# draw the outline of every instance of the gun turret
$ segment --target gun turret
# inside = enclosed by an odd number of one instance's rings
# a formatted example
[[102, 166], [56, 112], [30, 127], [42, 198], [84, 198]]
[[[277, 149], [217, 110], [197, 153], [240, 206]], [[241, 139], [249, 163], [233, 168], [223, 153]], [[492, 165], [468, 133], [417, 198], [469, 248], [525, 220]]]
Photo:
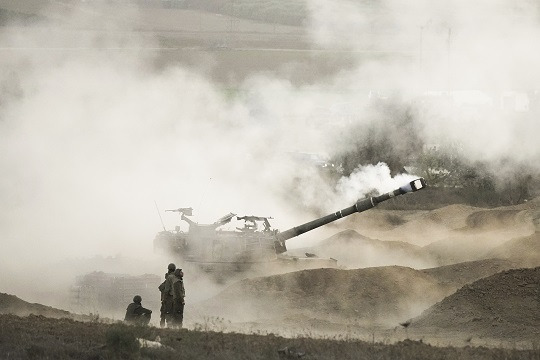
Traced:
[[277, 234], [275, 242], [276, 252], [277, 254], [287, 251], [285, 242], [290, 239], [339, 219], [353, 214], [357, 212], [359, 213], [370, 209], [376, 206], [377, 204], [397, 196], [424, 189], [427, 185], [423, 178], [419, 178], [393, 191], [378, 196], [370, 197], [359, 201], [354, 205], [336, 212], [287, 230]]
[[187, 222], [190, 226], [194, 225], [195, 226], [198, 224], [196, 223], [192, 220], [188, 218], [182, 213], [181, 215], [181, 219]]

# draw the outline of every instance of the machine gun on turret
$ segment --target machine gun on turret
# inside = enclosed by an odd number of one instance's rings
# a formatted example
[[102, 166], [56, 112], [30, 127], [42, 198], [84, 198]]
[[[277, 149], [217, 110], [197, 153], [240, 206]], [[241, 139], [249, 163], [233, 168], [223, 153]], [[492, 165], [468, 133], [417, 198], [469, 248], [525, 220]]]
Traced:
[[169, 210], [164, 210], [167, 212], [177, 212], [183, 215], [190, 216], [192, 216], [193, 208], [189, 207], [190, 208], [181, 208]]

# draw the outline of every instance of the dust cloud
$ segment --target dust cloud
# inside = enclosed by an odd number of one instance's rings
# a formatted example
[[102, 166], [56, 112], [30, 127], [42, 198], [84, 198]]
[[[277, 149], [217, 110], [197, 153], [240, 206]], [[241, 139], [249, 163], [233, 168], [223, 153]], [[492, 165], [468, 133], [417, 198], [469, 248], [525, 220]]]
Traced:
[[[302, 150], [319, 151], [317, 140], [303, 135], [298, 126], [287, 118], [292, 98], [301, 107], [310, 99], [284, 79], [252, 79], [246, 86], [250, 93], [258, 94], [262, 105], [256, 110], [245, 97], [230, 101], [222, 89], [205, 75], [177, 66], [155, 70], [151, 65], [156, 53], [144, 51], [157, 46], [157, 40], [136, 34], [122, 15], [119, 21], [98, 15], [111, 9], [82, 6], [58, 12], [43, 9], [44, 15], [55, 15], [54, 19], [31, 26], [16, 24], [1, 33], [0, 43], [6, 56], [2, 58], [0, 124], [0, 164], [3, 174], [0, 184], [0, 226], [3, 249], [1, 257], [2, 271], [2, 290], [46, 303], [45, 297], [80, 274], [93, 269], [118, 273], [162, 273], [164, 265], [175, 259], [162, 259], [153, 254], [152, 239], [161, 226], [154, 202], [163, 210], [183, 206], [195, 207], [195, 221], [211, 222], [229, 211], [266, 215], [286, 214], [292, 226], [295, 218], [278, 194], [292, 179], [295, 168], [286, 153]], [[168, 230], [179, 223], [177, 214], [164, 213], [164, 225]], [[267, 117], [252, 116], [255, 111], [267, 112]], [[36, 274], [41, 274], [47, 281], [35, 281]], [[315, 174], [314, 169], [306, 169], [304, 174]]]
[[[112, 266], [112, 271], [161, 274], [169, 260], [153, 256], [152, 239], [162, 225], [153, 202], [157, 202], [167, 230], [179, 223], [177, 214], [162, 212], [166, 209], [193, 206], [195, 222], [208, 223], [231, 211], [243, 215], [274, 216], [274, 226], [283, 230], [313, 218], [309, 213], [298, 213], [291, 203], [290, 188], [297, 190], [293, 200], [307, 208], [316, 207], [322, 212], [337, 211], [371, 191], [389, 191], [406, 179], [401, 176], [392, 178], [385, 164], [361, 166], [348, 178], [344, 178], [332, 189], [312, 168], [299, 166], [287, 155], [296, 152], [332, 154], [349, 150], [338, 135], [348, 129], [318, 129], [305, 124], [320, 109], [351, 106], [359, 122], [368, 121], [373, 114], [369, 95], [383, 97], [390, 91], [410, 100], [428, 91], [452, 91], [464, 97], [461, 106], [429, 107], [418, 119], [423, 129], [420, 135], [425, 143], [459, 142], [474, 160], [507, 157], [516, 161], [531, 161], [539, 156], [534, 136], [540, 129], [538, 123], [529, 119], [512, 120], [519, 112], [497, 112], [501, 100], [491, 91], [531, 91], [538, 83], [538, 54], [533, 51], [539, 28], [535, 13], [506, 1], [476, 3], [448, 2], [449, 9], [427, 2], [416, 2], [405, 9], [390, 1], [381, 3], [382, 15], [388, 21], [379, 24], [363, 12], [364, 8], [350, 1], [311, 1], [308, 31], [318, 47], [356, 52], [361, 59], [363, 50], [404, 52], [400, 60], [359, 60], [357, 67], [315, 84], [295, 85], [286, 78], [255, 74], [240, 85], [242, 93], [232, 98], [204, 72], [176, 65], [155, 69], [156, 52], [146, 50], [160, 47], [158, 39], [135, 31], [138, 12], [133, 6], [116, 10], [117, 16], [101, 3], [65, 7], [60, 11], [41, 9], [46, 16], [35, 25], [14, 24], [0, 33], [1, 62], [0, 137], [0, 239], [3, 249], [0, 258], [3, 276], [0, 283], [1, 290], [14, 292], [33, 283], [34, 270], [48, 269], [47, 278], [71, 277], [77, 271], [73, 263], [93, 264], [93, 256], [114, 259], [136, 259], [134, 268]], [[479, 101], [471, 97], [471, 90], [480, 91]], [[366, 32], [380, 36], [355, 36]]]
[[[413, 99], [422, 111], [416, 119], [422, 126], [421, 137], [425, 144], [458, 144], [471, 161], [482, 160], [490, 161], [495, 168], [501, 158], [508, 159], [511, 164], [522, 163], [538, 170], [539, 151], [533, 137], [540, 129], [540, 125], [534, 119], [538, 112], [540, 70], [535, 65], [540, 59], [540, 53], [535, 45], [540, 33], [538, 5], [534, 1], [515, 2], [507, 0], [470, 2], [457, 0], [440, 3], [419, 0], [413, 2], [383, 1], [372, 7], [365, 2], [319, 0], [308, 3], [313, 14], [310, 24], [314, 41], [326, 49], [346, 49], [370, 53], [380, 53], [380, 60], [361, 62], [354, 72], [337, 79], [335, 84], [345, 88], [361, 87], [384, 93], [397, 90], [403, 97]], [[400, 52], [411, 61], [389, 60], [383, 55], [389, 51]]]

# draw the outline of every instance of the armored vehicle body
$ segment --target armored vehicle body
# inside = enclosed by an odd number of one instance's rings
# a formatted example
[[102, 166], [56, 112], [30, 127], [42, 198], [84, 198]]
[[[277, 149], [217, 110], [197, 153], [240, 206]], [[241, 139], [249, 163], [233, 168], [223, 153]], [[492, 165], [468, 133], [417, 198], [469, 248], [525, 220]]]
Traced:
[[[174, 231], [165, 230], [157, 234], [154, 240], [154, 249], [162, 249], [178, 257], [184, 262], [197, 264], [202, 268], [209, 271], [224, 269], [228, 270], [243, 271], [255, 267], [266, 265], [276, 265], [296, 268], [333, 267], [337, 266], [337, 260], [319, 258], [312, 254], [306, 253], [306, 257], [300, 257], [285, 255], [287, 249], [286, 245], [287, 241], [304, 233], [357, 212], [361, 212], [371, 209], [379, 203], [397, 196], [425, 188], [426, 184], [423, 178], [419, 178], [395, 190], [385, 194], [364, 199], [347, 208], [282, 232], [272, 228], [270, 222], [271, 217], [251, 216], [238, 216], [233, 213], [229, 213], [211, 224], [199, 224], [188, 218], [192, 213], [192, 208], [182, 208], [167, 211], [179, 212], [182, 220], [189, 224], [189, 230], [183, 233], [178, 225]], [[219, 229], [234, 218], [244, 221], [244, 226], [233, 230], [225, 230]]]

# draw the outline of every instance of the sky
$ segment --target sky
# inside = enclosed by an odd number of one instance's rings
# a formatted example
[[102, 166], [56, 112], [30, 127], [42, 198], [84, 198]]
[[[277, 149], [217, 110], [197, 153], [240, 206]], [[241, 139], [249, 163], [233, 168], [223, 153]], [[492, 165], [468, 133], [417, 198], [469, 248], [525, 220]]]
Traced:
[[[357, 65], [336, 72], [332, 78], [298, 86], [282, 75], [253, 74], [238, 86], [246, 94], [230, 98], [205, 72], [173, 64], [156, 69], [153, 65], [157, 53], [143, 50], [160, 46], [157, 38], [136, 32], [133, 25], [140, 12], [132, 7], [120, 17], [88, 16], [102, 11], [98, 4], [88, 9], [88, 4], [63, 9], [60, 14], [44, 9], [63, 21], [38, 26], [16, 24], [0, 29], [1, 64], [0, 81], [0, 240], [3, 246], [0, 258], [5, 271], [16, 272], [24, 262], [54, 263], [62, 260], [97, 256], [123, 256], [143, 259], [151, 256], [153, 235], [162, 228], [156, 205], [168, 230], [179, 223], [177, 214], [164, 212], [165, 208], [194, 207], [194, 220], [207, 224], [226, 214], [272, 216], [276, 227], [283, 230], [313, 219], [313, 213], [300, 210], [315, 207], [324, 214], [350, 206], [373, 189], [386, 193], [415, 178], [414, 174], [393, 177], [385, 164], [359, 164], [355, 171], [332, 188], [311, 167], [298, 167], [286, 154], [296, 151], [332, 155], [352, 150], [334, 131], [306, 130], [304, 119], [318, 109], [342, 109], [341, 104], [354, 104], [355, 121], [372, 121], [369, 96], [353, 89], [374, 89], [373, 94], [398, 93], [401, 99], [412, 102], [421, 94], [426, 104], [417, 120], [424, 143], [452, 143], [458, 141], [471, 160], [494, 161], [505, 157], [516, 163], [538, 164], [539, 152], [536, 137], [540, 129], [538, 118], [526, 116], [539, 98], [540, 80], [538, 40], [540, 36], [539, 13], [533, 2], [475, 1], [380, 1], [384, 20], [374, 21], [356, 1], [313, 0], [308, 3], [309, 17], [305, 29], [315, 48], [358, 53]], [[359, 60], [364, 50], [401, 52], [415, 61]], [[501, 93], [515, 102], [501, 110]], [[440, 101], [440, 94], [451, 92], [454, 101]], [[302, 185], [289, 194], [297, 181]], [[316, 237], [333, 234], [327, 230]]]

